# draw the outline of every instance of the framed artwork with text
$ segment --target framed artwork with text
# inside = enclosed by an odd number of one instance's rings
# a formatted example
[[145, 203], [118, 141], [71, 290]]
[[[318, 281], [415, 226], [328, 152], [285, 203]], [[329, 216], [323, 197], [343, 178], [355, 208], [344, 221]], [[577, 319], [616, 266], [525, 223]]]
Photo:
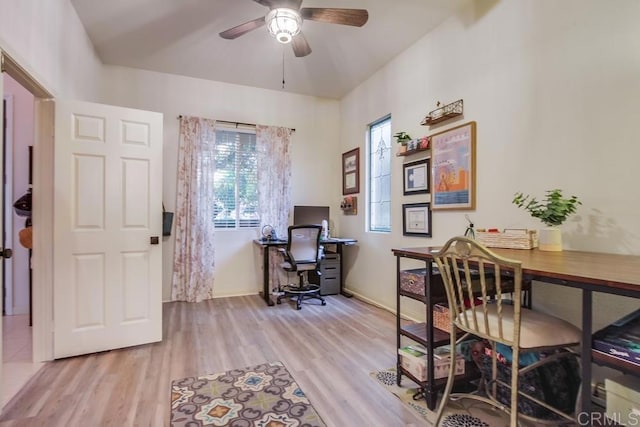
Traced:
[[431, 138], [431, 172], [432, 194], [431, 201], [433, 210], [446, 209], [468, 210], [475, 209], [476, 156], [475, 152], [476, 140], [476, 122], [470, 122], [430, 136]]
[[402, 204], [403, 226], [403, 235], [408, 236], [414, 236], [431, 237], [431, 216], [430, 203], [415, 203], [411, 204]]
[[359, 193], [359, 147], [342, 154], [342, 181], [343, 185], [342, 194], [345, 195]]

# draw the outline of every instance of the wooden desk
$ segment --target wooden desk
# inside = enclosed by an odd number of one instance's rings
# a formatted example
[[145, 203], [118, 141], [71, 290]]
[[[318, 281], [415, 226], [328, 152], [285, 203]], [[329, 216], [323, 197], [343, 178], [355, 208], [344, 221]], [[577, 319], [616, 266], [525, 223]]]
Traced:
[[[536, 250], [490, 249], [499, 255], [521, 262], [525, 278], [553, 284], [577, 288], [582, 290], [582, 310], [581, 387], [582, 411], [591, 412], [591, 380], [592, 348], [592, 292], [598, 292], [640, 298], [640, 256], [575, 251], [549, 252]], [[392, 249], [394, 255], [427, 261], [433, 259], [433, 251], [437, 252], [438, 247]], [[615, 363], [599, 357], [597, 362], [616, 367]]]
[[[270, 306], [274, 305], [269, 289], [269, 254], [271, 248], [286, 247], [287, 243], [287, 240], [270, 240], [264, 241], [261, 239], [254, 239], [254, 244], [261, 246], [263, 251], [263, 290], [261, 293], [266, 303]], [[356, 239], [348, 238], [331, 238], [327, 239], [321, 239], [321, 245], [336, 245], [336, 251], [339, 255], [340, 263], [340, 294], [349, 298], [353, 296], [343, 289], [344, 274], [343, 261], [343, 247], [346, 246], [353, 245], [358, 242]]]

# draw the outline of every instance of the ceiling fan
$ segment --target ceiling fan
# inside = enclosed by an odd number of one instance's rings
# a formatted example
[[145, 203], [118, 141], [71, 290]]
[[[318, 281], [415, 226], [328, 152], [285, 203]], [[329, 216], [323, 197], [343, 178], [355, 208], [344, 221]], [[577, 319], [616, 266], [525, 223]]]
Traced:
[[368, 10], [360, 9], [330, 8], [301, 8], [302, 0], [252, 0], [271, 9], [267, 15], [244, 23], [219, 33], [222, 38], [229, 39], [234, 39], [243, 35], [266, 24], [269, 31], [279, 42], [284, 44], [291, 43], [296, 57], [303, 57], [311, 54], [311, 48], [300, 29], [304, 19], [321, 22], [361, 27], [368, 21]]

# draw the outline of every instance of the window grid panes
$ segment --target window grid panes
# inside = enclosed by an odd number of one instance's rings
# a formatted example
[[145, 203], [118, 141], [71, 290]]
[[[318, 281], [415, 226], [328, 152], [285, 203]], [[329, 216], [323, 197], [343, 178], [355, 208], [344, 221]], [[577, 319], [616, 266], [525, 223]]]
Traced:
[[215, 204], [214, 212], [215, 228], [237, 228], [258, 227], [260, 222], [258, 214], [257, 169], [256, 137], [254, 133], [223, 130], [217, 130], [215, 154], [216, 158], [216, 171], [214, 177]]
[[388, 117], [369, 125], [369, 168], [370, 172], [369, 181], [369, 216], [368, 220], [369, 226], [369, 231], [387, 232], [391, 232], [391, 118]]

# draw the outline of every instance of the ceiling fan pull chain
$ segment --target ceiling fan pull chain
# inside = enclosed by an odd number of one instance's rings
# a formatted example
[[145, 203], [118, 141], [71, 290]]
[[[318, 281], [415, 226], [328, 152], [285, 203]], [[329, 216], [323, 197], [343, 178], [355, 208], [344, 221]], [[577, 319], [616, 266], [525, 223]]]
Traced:
[[285, 55], [284, 48], [283, 46], [282, 53], [282, 89], [285, 89]]

